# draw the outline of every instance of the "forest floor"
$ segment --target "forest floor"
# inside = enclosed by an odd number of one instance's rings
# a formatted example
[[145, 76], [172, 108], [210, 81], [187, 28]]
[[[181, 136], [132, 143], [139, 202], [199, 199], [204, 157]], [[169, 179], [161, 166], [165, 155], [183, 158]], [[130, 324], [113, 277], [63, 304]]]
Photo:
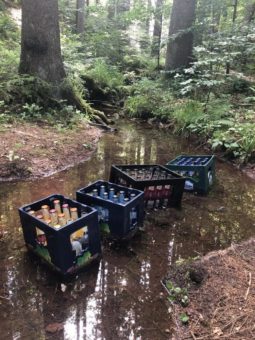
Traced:
[[13, 180], [43, 177], [68, 168], [88, 159], [96, 148], [98, 140], [102, 134], [102, 131], [85, 123], [81, 123], [79, 126], [72, 130], [58, 129], [45, 125], [40, 126], [39, 124], [27, 123], [5, 124], [1, 125], [0, 134], [0, 181], [8, 181]]
[[[179, 304], [173, 304], [173, 318], [175, 322], [175, 339], [209, 340], [216, 339], [238, 340], [255, 339], [255, 268], [254, 264], [255, 258], [255, 238], [237, 245], [233, 245], [225, 250], [211, 252], [201, 259], [189, 264], [177, 266], [170, 272], [168, 279], [180, 288], [188, 287], [189, 303], [187, 307], [183, 307]], [[180, 317], [183, 313], [189, 317], [189, 322], [185, 325], [181, 322]]]

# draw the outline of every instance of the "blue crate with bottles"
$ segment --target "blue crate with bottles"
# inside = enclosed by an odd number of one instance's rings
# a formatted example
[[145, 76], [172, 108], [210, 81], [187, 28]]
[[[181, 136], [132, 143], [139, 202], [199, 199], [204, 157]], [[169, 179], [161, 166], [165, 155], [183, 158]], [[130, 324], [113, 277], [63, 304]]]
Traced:
[[101, 250], [100, 235], [98, 221], [98, 214], [95, 208], [87, 206], [58, 194], [55, 194], [20, 208], [19, 212], [24, 238], [27, 248], [40, 258], [53, 269], [64, 276], [76, 273], [80, 269], [94, 261], [100, 258]]
[[186, 178], [184, 190], [188, 191], [194, 191], [200, 194], [207, 194], [215, 182], [216, 177], [215, 172], [215, 155], [180, 155], [173, 160], [169, 161], [166, 165], [167, 168], [178, 173]]
[[125, 187], [105, 181], [98, 181], [90, 185], [77, 191], [76, 193], [77, 201], [92, 206], [97, 209], [100, 229], [102, 233], [106, 234], [110, 237], [118, 240], [131, 238], [143, 224], [144, 214], [144, 200], [143, 202], [144, 193], [138, 190]]

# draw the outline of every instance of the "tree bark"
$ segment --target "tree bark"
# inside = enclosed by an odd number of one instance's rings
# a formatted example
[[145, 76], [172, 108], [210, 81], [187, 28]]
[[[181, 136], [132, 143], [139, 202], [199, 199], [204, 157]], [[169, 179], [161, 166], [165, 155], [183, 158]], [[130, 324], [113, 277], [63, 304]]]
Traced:
[[79, 35], [80, 34], [84, 32], [84, 20], [85, 4], [85, 0], [77, 0], [76, 3], [76, 31]]
[[170, 22], [168, 40], [166, 58], [165, 68], [167, 71], [187, 67], [190, 63], [192, 59], [193, 39], [192, 25], [195, 19], [196, 0], [174, 0], [173, 5]]
[[245, 20], [247, 24], [250, 24], [255, 18], [255, 2], [253, 3], [247, 4], [245, 11]]
[[[232, 23], [234, 25], [232, 25], [234, 29], [235, 20], [236, 22], [237, 14], [238, 0], [234, 0], [233, 5], [233, 12]], [[229, 75], [230, 73], [230, 64], [229, 60], [226, 64], [226, 74]]]
[[22, 0], [22, 19], [21, 42], [21, 55], [20, 59], [19, 72], [23, 74], [29, 74], [37, 76], [43, 80], [53, 83], [59, 83], [65, 76], [60, 46], [60, 37], [58, 17], [58, 4], [57, 0]]
[[234, 7], [233, 11], [233, 15], [232, 22], [235, 23], [237, 16], [237, 12], [238, 0], [234, 0], [233, 7]]
[[160, 46], [161, 42], [162, 24], [162, 18], [163, 4], [163, 0], [157, 0], [156, 4], [155, 13], [155, 18], [153, 34], [152, 45], [151, 54], [153, 57], [157, 57], [157, 62], [159, 68], [160, 56]]
[[151, 0], [147, 0], [147, 17], [145, 23], [145, 31], [147, 36], [149, 37], [150, 33], [150, 29], [151, 13], [152, 4]]

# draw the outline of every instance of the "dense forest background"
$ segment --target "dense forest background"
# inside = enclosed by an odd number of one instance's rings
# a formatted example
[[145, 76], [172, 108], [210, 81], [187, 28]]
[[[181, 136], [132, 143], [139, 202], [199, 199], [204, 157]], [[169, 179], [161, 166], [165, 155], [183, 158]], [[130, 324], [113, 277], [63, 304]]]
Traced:
[[[0, 0], [0, 124], [17, 120], [43, 122], [61, 128], [74, 128], [80, 120], [89, 119], [103, 125], [109, 124], [109, 119], [100, 111], [120, 112], [111, 119], [121, 116], [143, 119], [164, 129], [187, 136], [194, 135], [199, 142], [241, 163], [254, 162], [255, 151], [255, 0], [249, 0], [124, 0], [76, 0], [46, 1], [40, 4], [40, 0], [14, 1]], [[23, 12], [21, 28], [20, 8]]]

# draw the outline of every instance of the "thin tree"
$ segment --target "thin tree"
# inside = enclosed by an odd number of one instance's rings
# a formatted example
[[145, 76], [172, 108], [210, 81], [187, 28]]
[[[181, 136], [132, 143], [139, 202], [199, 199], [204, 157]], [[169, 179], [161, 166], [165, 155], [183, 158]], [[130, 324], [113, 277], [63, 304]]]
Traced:
[[20, 59], [19, 72], [25, 74], [29, 74], [37, 76], [43, 80], [52, 83], [58, 83], [62, 81], [65, 76], [60, 46], [60, 37], [58, 15], [58, 0], [22, 0], [22, 19], [21, 42], [21, 55]]
[[168, 38], [168, 42], [167, 47], [165, 69], [168, 70], [174, 70], [179, 68], [183, 68], [189, 65], [192, 60], [193, 38], [192, 26], [195, 19], [196, 0], [174, 0], [171, 15]]
[[80, 34], [84, 32], [84, 20], [85, 4], [85, 0], [77, 0], [76, 3], [76, 31], [79, 35]]
[[152, 45], [151, 54], [152, 56], [157, 58], [157, 65], [159, 68], [160, 60], [160, 48], [161, 42], [162, 24], [163, 4], [163, 0], [157, 0], [156, 5], [155, 11], [153, 36], [152, 41]]
[[[237, 12], [238, 4], [238, 0], [234, 0], [233, 5], [233, 9], [232, 24], [232, 30], [234, 30], [235, 23], [237, 18]], [[230, 74], [230, 63], [228, 60], [226, 63], [226, 73], [227, 75]]]

